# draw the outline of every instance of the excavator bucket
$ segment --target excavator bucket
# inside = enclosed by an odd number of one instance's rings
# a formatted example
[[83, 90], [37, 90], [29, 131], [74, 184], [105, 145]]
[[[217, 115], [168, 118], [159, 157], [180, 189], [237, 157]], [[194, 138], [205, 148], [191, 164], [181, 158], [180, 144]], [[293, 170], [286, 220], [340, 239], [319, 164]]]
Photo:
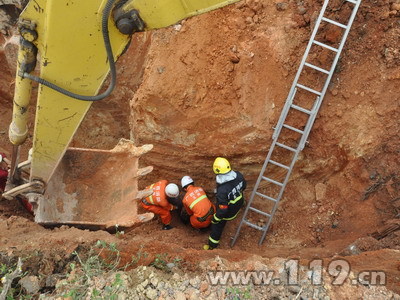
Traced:
[[113, 150], [103, 150], [76, 148], [69, 148], [48, 184], [44, 196], [39, 198], [35, 207], [35, 222], [47, 226], [53, 226], [68, 225], [95, 230], [102, 229], [111, 230], [130, 227], [151, 220], [155, 215], [151, 213], [138, 214], [138, 201], [151, 194], [151, 190], [138, 191], [138, 178], [152, 171], [152, 167], [139, 169], [138, 164], [140, 156], [152, 149], [152, 145], [145, 145], [141, 147], [135, 147], [130, 140], [121, 140]]

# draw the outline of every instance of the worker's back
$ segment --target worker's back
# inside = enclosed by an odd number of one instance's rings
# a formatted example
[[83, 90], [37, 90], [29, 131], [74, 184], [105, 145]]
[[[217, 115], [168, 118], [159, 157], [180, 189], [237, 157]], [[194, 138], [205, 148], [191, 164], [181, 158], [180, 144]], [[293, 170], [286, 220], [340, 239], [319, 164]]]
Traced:
[[206, 194], [202, 188], [191, 185], [187, 187], [187, 191], [184, 197], [183, 202], [184, 205], [186, 209], [192, 212], [197, 217], [202, 217], [208, 213], [212, 205]]

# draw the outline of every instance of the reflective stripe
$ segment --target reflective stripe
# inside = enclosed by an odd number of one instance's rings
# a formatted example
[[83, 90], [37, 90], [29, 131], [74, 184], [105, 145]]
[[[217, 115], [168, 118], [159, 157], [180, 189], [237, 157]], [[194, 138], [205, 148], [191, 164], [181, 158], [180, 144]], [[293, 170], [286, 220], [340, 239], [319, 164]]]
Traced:
[[203, 195], [201, 196], [191, 203], [189, 207], [191, 208], [189, 209], [193, 209], [194, 206], [200, 201], [205, 198], [207, 198], [207, 196], [205, 195]]
[[232, 219], [236, 218], [237, 214], [238, 216], [239, 210], [233, 217], [225, 218], [222, 219], [228, 221], [230, 220], [234, 220]]
[[241, 199], [242, 199], [242, 196], [244, 195], [240, 194], [240, 196], [239, 196], [233, 200], [230, 201], [229, 204], [234, 204]]
[[146, 205], [153, 205], [144, 199], [142, 199], [142, 203], [144, 203]]
[[215, 213], [213, 217], [218, 221], [221, 221], [223, 219], [218, 218], [216, 215]]
[[[153, 196], [151, 194], [149, 197], [149, 201], [153, 204], [154, 204]], [[152, 189], [155, 184], [151, 184], [153, 185], [150, 185], [150, 189]]]
[[214, 240], [213, 237], [212, 239], [210, 235], [209, 238], [209, 239], [212, 243], [217, 244], [219, 243], [219, 240]]

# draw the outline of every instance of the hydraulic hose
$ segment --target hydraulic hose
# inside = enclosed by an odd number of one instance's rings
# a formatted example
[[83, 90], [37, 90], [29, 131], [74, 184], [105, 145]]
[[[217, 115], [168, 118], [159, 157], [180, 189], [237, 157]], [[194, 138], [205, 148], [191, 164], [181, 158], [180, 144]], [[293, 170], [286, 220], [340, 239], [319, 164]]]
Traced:
[[116, 83], [116, 68], [109, 36], [108, 21], [113, 5], [116, 0], [108, 0], [103, 11], [102, 20], [102, 33], [110, 68], [111, 76], [111, 81], [107, 89], [104, 93], [94, 96], [90, 96], [80, 95], [67, 90], [60, 87], [44, 79], [30, 74], [25, 72], [20, 76], [23, 78], [27, 78], [31, 80], [35, 81], [52, 89], [67, 96], [80, 100], [87, 101], [98, 101], [103, 99], [110, 95], [115, 87]]

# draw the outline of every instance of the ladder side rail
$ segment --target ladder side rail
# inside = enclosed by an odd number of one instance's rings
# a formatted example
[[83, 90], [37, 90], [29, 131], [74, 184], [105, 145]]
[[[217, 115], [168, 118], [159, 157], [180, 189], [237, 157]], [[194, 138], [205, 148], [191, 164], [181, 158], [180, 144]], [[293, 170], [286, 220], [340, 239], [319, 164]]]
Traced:
[[304, 148], [312, 128], [318, 112], [317, 109], [318, 106], [319, 108], [319, 103], [322, 102], [323, 98], [321, 96], [317, 96], [312, 109], [312, 113], [309, 117], [307, 121], [306, 126], [304, 130], [304, 133], [301, 138], [299, 144], [299, 151], [302, 151]]
[[294, 88], [295, 89], [291, 89], [288, 96], [286, 100], [282, 111], [279, 118], [276, 126], [273, 133], [272, 138], [274, 140], [278, 138], [280, 134], [281, 130], [288, 113], [293, 102], [293, 100], [297, 92], [297, 89], [295, 85]]
[[343, 49], [352, 25], [357, 13], [359, 7], [361, 3], [361, 0], [354, 5], [353, 10], [339, 46], [338, 51], [335, 56], [330, 69], [329, 74], [326, 80], [320, 95], [314, 105], [313, 109], [314, 113], [310, 117], [307, 123], [307, 125], [301, 140], [300, 144], [302, 148], [299, 148], [302, 150], [307, 140], [316, 118], [318, 112], [322, 104], [323, 100], [332, 78], [338, 61], [340, 57], [341, 53]]
[[325, 0], [320, 12], [320, 13], [315, 24], [314, 28], [307, 46], [301, 61], [299, 68], [297, 72], [291, 88], [291, 91], [295, 89], [298, 81], [303, 70], [303, 68], [314, 41], [316, 35], [320, 26], [320, 24], [324, 15], [329, 2], [329, 0]]
[[260, 237], [259, 245], [261, 245], [265, 238], [273, 217], [275, 214], [276, 210], [285, 190], [286, 186], [288, 182], [293, 169], [296, 162], [299, 154], [302, 150], [298, 150], [293, 157], [292, 161], [289, 168], [290, 168], [287, 173], [285, 179], [278, 195], [277, 200], [275, 203], [271, 212], [271, 216], [268, 221], [266, 225], [263, 233], [261, 239]]
[[249, 210], [252, 202], [253, 202], [255, 195], [255, 194], [262, 179], [263, 173], [264, 173], [270, 159], [274, 150], [277, 139], [277, 136], [273, 141], [270, 148], [267, 156], [262, 167], [255, 185], [253, 189], [245, 210], [242, 216], [242, 218], [238, 227], [235, 234], [234, 238], [231, 243], [231, 247], [232, 246], [234, 245], [239, 234], [244, 221], [246, 216], [247, 216]]

